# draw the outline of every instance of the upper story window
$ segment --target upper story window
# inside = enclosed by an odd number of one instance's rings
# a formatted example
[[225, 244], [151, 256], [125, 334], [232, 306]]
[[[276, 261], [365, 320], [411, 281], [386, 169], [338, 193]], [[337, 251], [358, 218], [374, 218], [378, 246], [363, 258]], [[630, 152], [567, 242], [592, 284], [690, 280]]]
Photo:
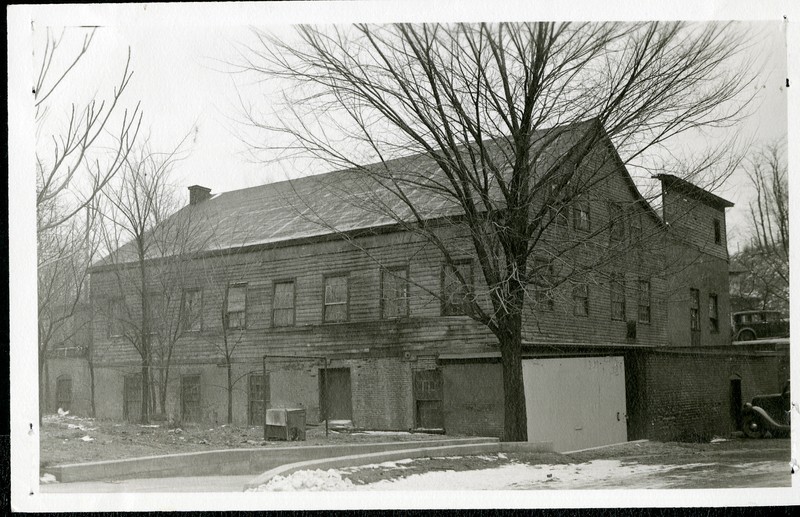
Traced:
[[624, 275], [620, 274], [612, 274], [610, 281], [611, 314], [611, 320], [625, 320], [625, 290]]
[[404, 267], [381, 270], [381, 314], [382, 318], [386, 319], [408, 317], [408, 269]]
[[232, 284], [227, 289], [225, 318], [226, 328], [231, 329], [244, 329], [246, 326], [246, 300], [247, 284]]
[[591, 228], [590, 221], [590, 217], [589, 204], [586, 202], [577, 202], [573, 208], [574, 224], [576, 230], [585, 231], [589, 232]]
[[184, 332], [198, 332], [202, 330], [202, 290], [198, 289], [187, 289], [183, 291], [181, 313], [181, 327]]
[[690, 289], [690, 327], [691, 331], [695, 332], [700, 331], [699, 308], [699, 291], [696, 289]]
[[573, 314], [577, 316], [589, 316], [589, 287], [585, 284], [578, 284], [573, 289]]
[[445, 264], [442, 270], [442, 315], [446, 316], [467, 314], [472, 301], [472, 284], [473, 280], [472, 263], [471, 259], [463, 261], [458, 261], [451, 265]]
[[611, 203], [609, 206], [609, 232], [610, 240], [618, 242], [625, 240], [625, 222], [624, 211], [621, 206], [615, 203]]
[[326, 276], [324, 280], [324, 297], [323, 320], [325, 323], [346, 321], [348, 318], [348, 277], [345, 275], [338, 275], [334, 276]]
[[718, 303], [718, 298], [716, 294], [709, 294], [709, 327], [711, 332], [715, 333], [719, 333], [719, 326]]
[[295, 281], [280, 281], [274, 284], [273, 295], [273, 305], [272, 320], [273, 326], [277, 327], [292, 326], [295, 322]]
[[554, 283], [554, 272], [552, 262], [540, 257], [535, 257], [533, 261], [533, 294], [537, 309], [553, 310], [554, 306], [554, 302], [551, 289]]
[[564, 206], [563, 199], [563, 193], [558, 191], [558, 186], [554, 181], [549, 183], [549, 188], [548, 192], [549, 196], [547, 200], [548, 204], [548, 218], [559, 227], [568, 227], [568, 209]]
[[637, 243], [641, 241], [643, 232], [642, 231], [642, 227], [641, 214], [634, 208], [631, 212], [629, 216], [630, 224], [630, 232], [629, 239], [631, 243]]
[[715, 244], [721, 244], [722, 241], [721, 236], [721, 224], [719, 219], [714, 219], [713, 222], [714, 240]]
[[651, 288], [649, 280], [640, 279], [638, 283], [638, 323], [650, 323], [651, 319]]
[[148, 315], [147, 322], [149, 334], [154, 335], [158, 334], [162, 330], [162, 326], [164, 323], [164, 302], [162, 295], [157, 293], [153, 293], [147, 296], [147, 307]]

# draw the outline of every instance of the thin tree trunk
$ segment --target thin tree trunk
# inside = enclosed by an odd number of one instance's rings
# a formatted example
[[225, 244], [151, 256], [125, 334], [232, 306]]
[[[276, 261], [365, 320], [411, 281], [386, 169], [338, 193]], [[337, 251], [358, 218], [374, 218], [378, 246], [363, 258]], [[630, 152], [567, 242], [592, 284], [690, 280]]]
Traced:
[[149, 379], [149, 366], [147, 358], [142, 358], [142, 365], [141, 373], [142, 381], [141, 383], [142, 387], [142, 397], [140, 421], [143, 425], [149, 423], [149, 402], [150, 398]]
[[227, 376], [227, 424], [232, 424], [232, 391], [233, 387], [232, 374], [232, 367], [230, 357], [226, 358]]

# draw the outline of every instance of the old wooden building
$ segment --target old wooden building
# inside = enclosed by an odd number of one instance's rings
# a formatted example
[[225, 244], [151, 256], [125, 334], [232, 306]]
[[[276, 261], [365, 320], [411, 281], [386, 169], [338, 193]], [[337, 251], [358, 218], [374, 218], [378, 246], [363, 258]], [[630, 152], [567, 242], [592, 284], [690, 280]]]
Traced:
[[[485, 304], [482, 272], [456, 208], [422, 188], [412, 192], [431, 225], [458, 256], [452, 267], [446, 266], [438, 249], [388, 216], [380, 184], [351, 169], [216, 194], [201, 186], [190, 187], [190, 203], [172, 217], [192, 228], [193, 250], [180, 257], [148, 256], [145, 293], [137, 284], [140, 271], [131, 245], [124, 246], [92, 267], [93, 357], [97, 417], [136, 420], [141, 402], [141, 360], [128, 333], [137, 334], [142, 294], [149, 299], [153, 359], [154, 407], [182, 421], [225, 422], [230, 400], [235, 424], [262, 424], [264, 407], [303, 407], [310, 425], [329, 419], [350, 422], [354, 427], [383, 430], [438, 429], [450, 434], [500, 436], [503, 424], [502, 371], [496, 337], [460, 309], [466, 294]], [[523, 363], [530, 440], [554, 440], [558, 451], [642, 437], [675, 437], [685, 433], [726, 432], [736, 427], [733, 401], [781, 383], [775, 373], [786, 362], [782, 351], [730, 348], [725, 210], [729, 202], [674, 176], [661, 175], [661, 213], [644, 200], [610, 143], [605, 141], [581, 166], [605, 171], [602, 181], [556, 212], [541, 254], [531, 259], [545, 281], [531, 285], [530, 302], [524, 316]], [[580, 260], [587, 264], [603, 256], [589, 272], [556, 283], [563, 257]], [[424, 156], [414, 156], [394, 161], [392, 167], [436, 170]], [[469, 285], [455, 281], [454, 266]], [[552, 251], [569, 242], [571, 251]]]

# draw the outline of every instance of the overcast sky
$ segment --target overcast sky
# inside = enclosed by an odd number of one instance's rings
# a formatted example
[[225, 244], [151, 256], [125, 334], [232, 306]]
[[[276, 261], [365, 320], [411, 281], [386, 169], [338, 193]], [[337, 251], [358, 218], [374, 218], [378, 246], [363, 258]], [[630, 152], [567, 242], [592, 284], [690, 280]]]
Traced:
[[[140, 99], [144, 113], [144, 129], [157, 149], [169, 149], [188, 134], [186, 159], [176, 168], [175, 184], [182, 189], [191, 184], [202, 184], [217, 193], [306, 174], [310, 171], [254, 163], [235, 133], [247, 130], [237, 120], [240, 116], [237, 94], [267, 107], [272, 99], [264, 84], [253, 83], [254, 77], [232, 74], [228, 62], [237, 60], [237, 47], [254, 41], [247, 23], [261, 21], [231, 6], [219, 14], [203, 15], [203, 8], [196, 6], [112, 6], [99, 11], [67, 11], [74, 16], [66, 23], [43, 11], [33, 18], [33, 52], [40, 51], [48, 28], [57, 36], [63, 31], [62, 55], [69, 56], [88, 30], [76, 25], [100, 25], [87, 55], [51, 103], [55, 107], [68, 106], [70, 102], [93, 95], [106, 99], [121, 75], [127, 53], [130, 47], [134, 76], [122, 104], [132, 107]], [[786, 40], [784, 23], [777, 21], [748, 24], [753, 43], [752, 52], [763, 65], [756, 87], [760, 89], [756, 113], [742, 129], [745, 136], [753, 136], [758, 144], [780, 139], [786, 132]], [[741, 172], [716, 192], [737, 204], [728, 213], [730, 239], [733, 243], [742, 234], [750, 191], [746, 178]], [[258, 23], [258, 27], [291, 36], [291, 25]], [[51, 113], [48, 123], [56, 127], [64, 122], [58, 113]]]

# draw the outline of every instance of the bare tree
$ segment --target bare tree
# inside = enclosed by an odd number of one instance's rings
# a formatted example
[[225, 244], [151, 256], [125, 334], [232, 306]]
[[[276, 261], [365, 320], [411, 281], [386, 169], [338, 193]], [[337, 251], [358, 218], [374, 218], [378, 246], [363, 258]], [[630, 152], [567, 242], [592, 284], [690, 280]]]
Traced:
[[[242, 98], [242, 105], [248, 124], [267, 133], [263, 140], [249, 140], [255, 154], [273, 159], [316, 159], [364, 178], [358, 201], [425, 239], [438, 250], [463, 292], [471, 292], [470, 282], [459, 273], [457, 259], [466, 250], [479, 261], [485, 292], [473, 294], [462, 311], [488, 328], [497, 337], [503, 365], [504, 440], [525, 440], [527, 435], [521, 361], [524, 307], [537, 302], [530, 294], [546, 270], [532, 259], [539, 253], [558, 261], [558, 282], [590, 283], [610, 254], [578, 253], [578, 249], [602, 250], [598, 237], [608, 229], [594, 226], [581, 237], [564, 241], [547, 238], [565, 209], [594, 196], [615, 165], [640, 162], [648, 152], [665, 149], [672, 138], [695, 128], [730, 128], [743, 117], [751, 95], [745, 91], [751, 79], [731, 64], [737, 62], [745, 42], [734, 25], [542, 23], [526, 24], [484, 24], [297, 27], [296, 38], [286, 41], [255, 30], [256, 43], [242, 49], [240, 70], [257, 74], [260, 79], [289, 82], [284, 91], [284, 111], [264, 116]], [[697, 156], [681, 176], [717, 180], [729, 173], [736, 160], [724, 160], [731, 149], [727, 141]], [[432, 219], [445, 215], [462, 230], [463, 239], [446, 239]], [[407, 154], [421, 157], [415, 163], [392, 161]], [[626, 249], [619, 246], [613, 252], [619, 257]]]
[[[94, 29], [85, 36], [79, 50], [69, 57], [62, 54], [63, 32], [57, 38], [47, 29], [44, 46], [38, 56], [38, 71], [33, 89], [37, 131], [36, 154], [36, 197], [38, 254], [37, 258], [38, 282], [38, 341], [40, 392], [40, 417], [45, 408], [47, 378], [46, 371], [47, 356], [55, 342], [71, 339], [83, 331], [76, 323], [86, 302], [85, 295], [88, 289], [86, 269], [93, 259], [98, 244], [93, 229], [96, 213], [94, 209], [98, 194], [119, 170], [137, 137], [142, 115], [138, 105], [130, 112], [124, 109], [118, 126], [115, 117], [121, 109], [119, 104], [132, 76], [129, 51], [120, 81], [108, 101], [93, 99], [80, 109], [73, 102], [67, 109], [68, 116], [65, 125], [55, 125], [54, 131], [48, 131], [47, 116], [64, 109], [55, 99], [70, 81], [80, 63], [84, 62], [95, 34]], [[82, 213], [86, 214], [85, 220], [78, 216]], [[108, 145], [108, 133], [112, 137]]]
[[779, 309], [786, 310], [789, 304], [789, 210], [788, 179], [784, 143], [772, 143], [757, 151], [748, 161], [747, 168], [749, 177], [755, 192], [755, 199], [749, 204], [750, 226], [750, 239], [744, 248], [735, 255], [734, 259], [747, 269], [743, 283], [745, 294], [757, 298], [761, 308]]
[[[148, 422], [157, 401], [165, 411], [166, 392], [173, 349], [181, 332], [180, 315], [182, 289], [188, 273], [185, 267], [192, 249], [198, 249], [196, 225], [190, 210], [175, 213], [178, 205], [169, 180], [171, 170], [181, 157], [182, 143], [168, 153], [157, 153], [146, 144], [128, 157], [118, 177], [104, 189], [102, 214], [105, 220], [102, 228], [106, 248], [110, 253], [98, 264], [109, 267], [116, 279], [115, 291], [120, 297], [101, 307], [114, 330], [109, 335], [126, 340], [137, 352], [141, 360], [141, 422]], [[156, 385], [159, 389], [158, 397], [152, 383], [154, 365], [158, 370]]]

